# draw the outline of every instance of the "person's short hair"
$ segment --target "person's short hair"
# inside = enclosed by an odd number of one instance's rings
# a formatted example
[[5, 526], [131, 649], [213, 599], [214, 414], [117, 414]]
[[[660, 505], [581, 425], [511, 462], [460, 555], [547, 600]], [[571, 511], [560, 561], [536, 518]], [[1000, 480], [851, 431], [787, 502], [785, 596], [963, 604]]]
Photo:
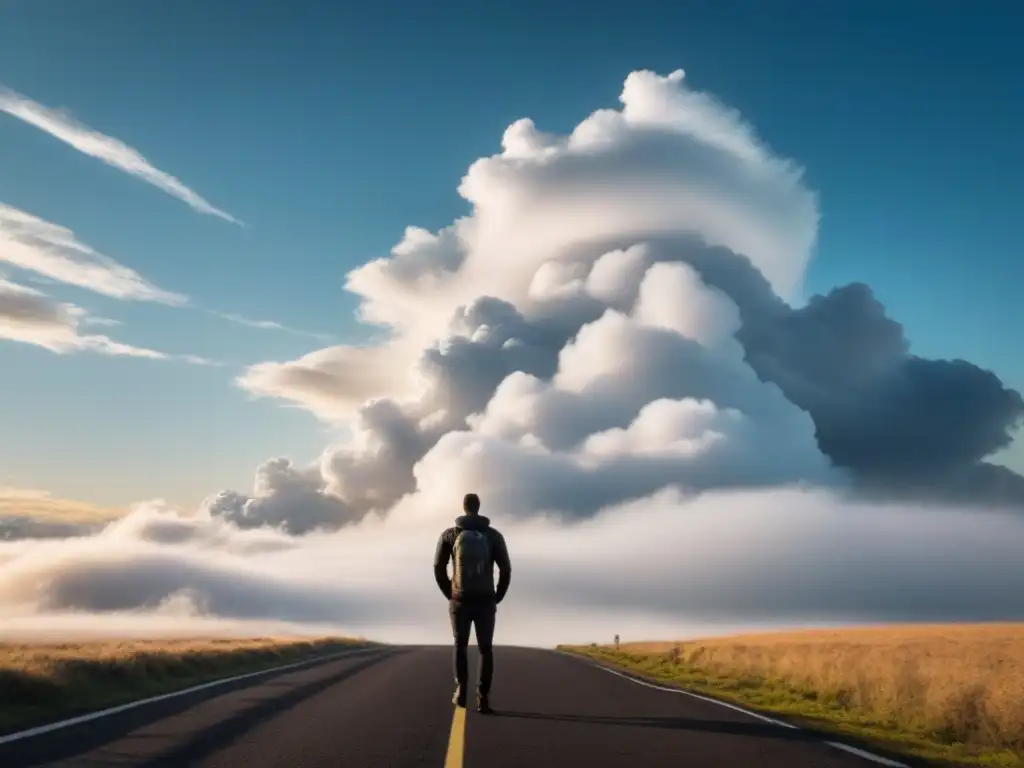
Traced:
[[464, 496], [463, 503], [463, 509], [468, 513], [473, 514], [478, 512], [480, 507], [480, 501], [479, 496], [475, 493], [468, 493]]

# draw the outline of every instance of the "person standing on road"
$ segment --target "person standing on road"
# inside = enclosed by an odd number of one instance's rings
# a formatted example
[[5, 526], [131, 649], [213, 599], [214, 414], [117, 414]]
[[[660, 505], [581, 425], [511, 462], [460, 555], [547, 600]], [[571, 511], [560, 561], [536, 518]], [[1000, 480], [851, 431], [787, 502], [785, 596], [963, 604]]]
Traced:
[[[456, 518], [456, 525], [443, 531], [437, 543], [434, 560], [434, 573], [438, 586], [449, 601], [449, 612], [454, 640], [454, 664], [456, 687], [453, 703], [461, 708], [466, 706], [468, 668], [467, 653], [471, 625], [474, 626], [480, 658], [477, 683], [477, 711], [490, 713], [489, 696], [493, 673], [493, 638], [497, 605], [503, 600], [510, 584], [511, 566], [505, 540], [501, 533], [491, 526], [488, 518], [479, 514], [480, 500], [476, 493], [467, 493], [463, 500], [464, 514]], [[497, 564], [500, 573], [496, 589], [494, 583], [494, 568]], [[449, 561], [453, 561], [452, 578], [448, 576], [447, 568]]]

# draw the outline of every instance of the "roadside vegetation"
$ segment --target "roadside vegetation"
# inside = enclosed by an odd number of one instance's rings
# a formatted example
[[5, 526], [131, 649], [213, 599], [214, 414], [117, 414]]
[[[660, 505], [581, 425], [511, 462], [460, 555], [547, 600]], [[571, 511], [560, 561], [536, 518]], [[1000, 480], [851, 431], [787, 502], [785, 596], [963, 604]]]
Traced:
[[361, 639], [328, 638], [316, 640], [285, 638], [213, 639], [198, 639], [105, 641], [56, 644], [0, 643], [0, 733], [6, 733], [142, 698], [172, 691], [216, 679], [260, 670], [368, 645]]
[[619, 649], [605, 645], [560, 647], [653, 680], [678, 686], [752, 708], [810, 728], [843, 735], [848, 743], [877, 748], [883, 753], [917, 756], [956, 764], [1024, 767], [1024, 624], [966, 624], [962, 625], [920, 625], [809, 631], [739, 636], [681, 642], [621, 643]]

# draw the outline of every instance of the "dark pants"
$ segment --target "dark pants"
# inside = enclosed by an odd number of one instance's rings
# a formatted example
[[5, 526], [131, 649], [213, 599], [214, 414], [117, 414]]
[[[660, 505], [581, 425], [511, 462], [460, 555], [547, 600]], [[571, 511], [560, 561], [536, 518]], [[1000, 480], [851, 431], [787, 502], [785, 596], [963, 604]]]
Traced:
[[467, 691], [468, 667], [467, 652], [471, 625], [475, 626], [475, 632], [480, 658], [478, 670], [477, 689], [480, 694], [488, 694], [491, 686], [493, 670], [493, 651], [492, 646], [496, 613], [496, 604], [494, 600], [474, 601], [461, 601], [451, 600], [449, 607], [450, 617], [455, 644], [454, 651], [454, 666], [456, 679], [462, 691]]

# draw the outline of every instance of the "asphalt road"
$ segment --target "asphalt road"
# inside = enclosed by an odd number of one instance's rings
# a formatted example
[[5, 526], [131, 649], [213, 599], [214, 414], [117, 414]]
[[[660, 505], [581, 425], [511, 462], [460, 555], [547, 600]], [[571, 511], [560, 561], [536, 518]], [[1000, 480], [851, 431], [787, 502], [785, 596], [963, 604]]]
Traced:
[[[446, 766], [485, 768], [588, 766], [677, 767], [731, 766], [785, 768], [865, 768], [871, 761], [838, 750], [809, 733], [765, 723], [743, 713], [683, 695], [650, 689], [556, 652], [515, 648], [497, 648], [491, 716], [461, 709], [453, 719], [451, 663], [448, 648], [414, 647], [376, 650], [168, 700], [47, 734], [0, 745], [0, 767], [17, 768], [30, 766], [176, 768], [183, 766], [222, 768], [240, 766], [292, 768]], [[472, 653], [470, 670], [475, 673], [476, 653]]]

